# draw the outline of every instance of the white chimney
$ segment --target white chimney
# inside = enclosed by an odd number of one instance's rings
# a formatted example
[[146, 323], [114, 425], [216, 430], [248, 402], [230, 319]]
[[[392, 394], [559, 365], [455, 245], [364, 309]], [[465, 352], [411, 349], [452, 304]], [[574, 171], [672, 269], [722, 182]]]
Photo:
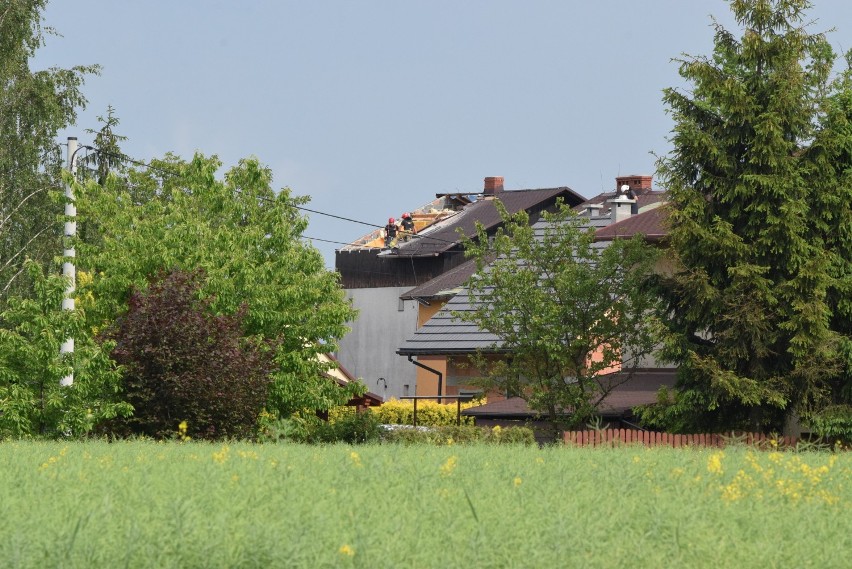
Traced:
[[611, 223], [617, 223], [631, 216], [633, 205], [637, 203], [637, 199], [632, 199], [627, 196], [627, 193], [630, 189], [630, 185], [624, 184], [615, 198], [607, 200], [611, 208], [610, 218], [611, 216]]
[[594, 217], [598, 217], [603, 206], [602, 204], [588, 204], [586, 207], [586, 212], [587, 216], [591, 218]]

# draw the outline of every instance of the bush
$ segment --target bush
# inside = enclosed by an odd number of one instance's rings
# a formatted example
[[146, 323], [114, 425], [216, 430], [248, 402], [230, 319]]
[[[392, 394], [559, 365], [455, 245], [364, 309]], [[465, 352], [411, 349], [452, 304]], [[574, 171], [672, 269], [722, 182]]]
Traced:
[[[442, 404], [435, 401], [421, 400], [418, 404], [417, 415], [418, 425], [435, 427], [456, 425], [457, 417], [457, 404]], [[413, 401], [391, 399], [378, 407], [369, 407], [369, 412], [377, 416], [380, 423], [385, 424], [413, 425], [413, 412], [414, 406]], [[462, 410], [479, 405], [479, 401], [469, 401], [460, 405]], [[474, 425], [474, 417], [462, 417], [460, 422], [464, 425]]]
[[[33, 286], [31, 298], [11, 296], [5, 309], [0, 314], [0, 439], [33, 437], [58, 438], [87, 435], [99, 422], [131, 413], [130, 406], [119, 401], [117, 394], [120, 389], [121, 377], [116, 365], [107, 355], [112, 344], [96, 344], [78, 311], [68, 311], [60, 308], [67, 284], [63, 277], [48, 276], [37, 262], [26, 260], [25, 268]], [[60, 355], [60, 344], [69, 337], [75, 338], [74, 354]], [[73, 370], [73, 386], [62, 386], [59, 381]]]
[[338, 411], [338, 417], [333, 421], [324, 421], [315, 416], [302, 416], [296, 415], [288, 419], [276, 421], [263, 429], [262, 440], [270, 441], [287, 440], [295, 442], [313, 444], [328, 444], [340, 442], [351, 444], [360, 444], [380, 441], [382, 430], [377, 418], [370, 413], [357, 413], [351, 408], [343, 408], [352, 412]]
[[829, 441], [836, 443], [848, 444], [852, 443], [852, 406], [848, 405], [834, 405], [825, 408], [820, 412], [810, 417], [809, 423], [814, 432], [821, 437]]
[[185, 436], [204, 439], [237, 438], [251, 436], [266, 399], [272, 362], [269, 347], [244, 338], [242, 330], [244, 310], [232, 315], [216, 316], [210, 313], [210, 300], [198, 300], [202, 273], [173, 272], [158, 275], [147, 291], [135, 291], [129, 301], [129, 310], [118, 322], [109, 337], [117, 343], [112, 357], [125, 367], [123, 396], [134, 408], [133, 416], [110, 425], [119, 434], [132, 434], [163, 438], [172, 438], [181, 422], [186, 421]]

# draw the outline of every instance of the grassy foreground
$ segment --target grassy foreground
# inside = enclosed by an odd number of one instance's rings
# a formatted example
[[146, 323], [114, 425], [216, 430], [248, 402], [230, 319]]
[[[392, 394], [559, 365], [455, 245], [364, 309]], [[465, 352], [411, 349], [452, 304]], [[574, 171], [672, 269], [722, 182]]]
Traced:
[[627, 448], [609, 450], [483, 446], [460, 447], [234, 445], [131, 443], [6, 443], [0, 444], [0, 558], [6, 568], [85, 567], [415, 567], [848, 567], [852, 541], [852, 454], [753, 452], [743, 448], [722, 451]]

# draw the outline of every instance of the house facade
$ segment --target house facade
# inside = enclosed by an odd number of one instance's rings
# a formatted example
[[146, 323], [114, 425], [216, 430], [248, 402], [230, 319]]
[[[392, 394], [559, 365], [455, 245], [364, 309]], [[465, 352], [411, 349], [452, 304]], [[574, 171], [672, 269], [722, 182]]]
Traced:
[[[473, 310], [476, 300], [469, 297], [465, 284], [472, 274], [470, 270], [457, 270], [405, 294], [410, 297], [416, 296], [434, 304], [428, 319], [421, 316], [420, 326], [399, 345], [398, 354], [409, 359], [416, 358], [442, 374], [440, 390], [442, 395], [468, 394], [479, 391], [469, 381], [478, 375], [479, 371], [470, 365], [470, 355], [484, 353], [493, 358], [503, 358], [506, 354], [500, 348], [500, 338], [452, 315]], [[616, 179], [616, 190], [604, 193], [578, 204], [574, 208], [589, 227], [595, 228], [599, 246], [604, 247], [614, 239], [641, 234], [649, 241], [659, 242], [665, 239], [664, 209], [659, 207], [663, 202], [663, 193], [652, 190], [650, 176], [621, 176]], [[638, 376], [642, 378], [625, 387], [635, 401], [651, 402], [660, 386], [674, 384], [674, 369], [662, 366], [649, 356], [640, 363]], [[509, 409], [512, 413], [532, 415], [523, 400], [500, 403], [504, 396], [497, 393], [488, 393], [489, 403], [481, 409], [470, 409], [468, 414], [474, 416], [480, 413], [489, 414], [493, 407], [498, 414]], [[418, 376], [417, 395], [435, 395], [439, 393], [437, 380], [425, 373]], [[627, 421], [627, 411], [621, 407], [618, 411]]]
[[440, 287], [442, 276], [464, 274], [465, 258], [460, 235], [475, 237], [477, 222], [492, 234], [502, 222], [493, 200], [498, 197], [511, 213], [525, 210], [534, 221], [545, 209], [553, 209], [559, 198], [574, 207], [585, 200], [568, 187], [515, 190], [503, 190], [503, 177], [487, 177], [480, 193], [438, 194], [435, 200], [411, 212], [417, 234], [392, 249], [385, 247], [379, 229], [336, 251], [335, 264], [347, 297], [359, 312], [357, 319], [349, 324], [351, 331], [341, 339], [336, 357], [353, 375], [362, 379], [368, 388], [384, 398], [415, 395], [419, 381], [427, 382], [437, 376], [426, 370], [428, 358], [417, 361], [401, 358], [396, 353], [401, 341], [415, 331], [440, 305], [417, 293], [417, 289], [430, 282]]

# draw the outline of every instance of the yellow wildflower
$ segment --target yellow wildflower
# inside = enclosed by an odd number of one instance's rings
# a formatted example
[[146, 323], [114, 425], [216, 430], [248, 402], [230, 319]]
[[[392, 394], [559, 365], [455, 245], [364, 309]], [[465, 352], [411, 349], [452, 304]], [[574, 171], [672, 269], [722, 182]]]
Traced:
[[707, 467], [708, 472], [719, 475], [723, 474], [722, 461], [723, 456], [724, 458], [724, 454], [723, 450], [713, 454], [708, 458]]
[[361, 461], [360, 457], [357, 452], [353, 451], [351, 452], [350, 453], [350, 458], [355, 466], [358, 467], [362, 467], [363, 465]]
[[339, 549], [339, 553], [346, 556], [352, 557], [356, 554], [353, 548], [347, 544], [343, 544]]
[[452, 474], [457, 465], [457, 459], [455, 455], [449, 457], [445, 463], [440, 467], [441, 474], [444, 476], [448, 476]]
[[227, 445], [224, 445], [220, 451], [212, 453], [212, 457], [215, 462], [219, 464], [223, 464], [228, 460], [229, 448]]
[[188, 423], [184, 420], [178, 424], [178, 437], [183, 441], [187, 441], [191, 440], [191, 437], [187, 435]]
[[515, 487], [519, 487], [522, 483], [522, 481], [521, 477], [517, 476], [516, 476], [513, 481], [513, 483]]

